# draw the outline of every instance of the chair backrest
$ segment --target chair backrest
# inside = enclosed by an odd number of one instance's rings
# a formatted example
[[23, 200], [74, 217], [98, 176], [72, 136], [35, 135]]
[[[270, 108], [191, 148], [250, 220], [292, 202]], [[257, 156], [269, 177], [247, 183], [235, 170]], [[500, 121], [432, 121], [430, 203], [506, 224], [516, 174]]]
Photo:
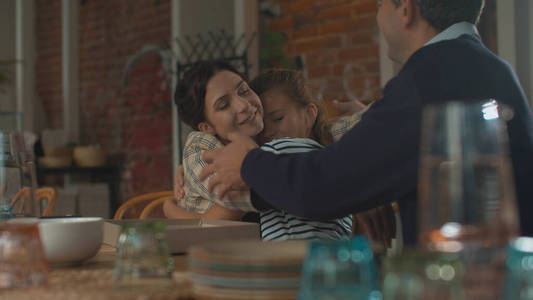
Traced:
[[114, 215], [114, 219], [117, 220], [122, 219], [127, 211], [136, 205], [143, 203], [149, 202], [142, 211], [138, 219], [143, 219], [147, 218], [151, 211], [156, 207], [163, 204], [166, 200], [173, 197], [173, 191], [162, 191], [160, 192], [156, 192], [144, 194], [132, 197], [120, 206]]
[[[41, 202], [46, 201], [46, 205], [42, 213], [43, 216], [49, 216], [53, 215], [55, 206], [57, 199], [57, 193], [55, 189], [50, 187], [42, 187], [44, 188], [39, 188], [34, 191], [34, 196], [37, 207], [41, 207]], [[18, 207], [18, 213], [20, 214], [24, 212], [24, 208], [26, 203], [26, 199], [30, 199], [30, 192], [29, 188], [25, 187], [20, 190], [13, 198], [11, 202], [11, 207], [14, 208], [19, 200], [20, 200]]]

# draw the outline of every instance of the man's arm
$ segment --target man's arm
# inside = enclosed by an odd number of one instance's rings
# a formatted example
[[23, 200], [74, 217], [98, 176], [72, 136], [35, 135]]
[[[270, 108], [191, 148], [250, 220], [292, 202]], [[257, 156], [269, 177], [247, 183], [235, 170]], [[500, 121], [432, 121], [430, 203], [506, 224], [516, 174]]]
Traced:
[[[245, 182], [263, 198], [274, 206], [293, 214], [311, 218], [334, 218], [392, 201], [415, 188], [418, 156], [419, 115], [411, 109], [404, 110], [397, 106], [389, 107], [377, 102], [374, 109], [369, 110], [360, 122], [339, 141], [322, 150], [306, 153], [278, 156], [256, 149], [247, 154], [242, 166], [241, 173]], [[373, 203], [374, 199], [380, 199], [381, 203]]]

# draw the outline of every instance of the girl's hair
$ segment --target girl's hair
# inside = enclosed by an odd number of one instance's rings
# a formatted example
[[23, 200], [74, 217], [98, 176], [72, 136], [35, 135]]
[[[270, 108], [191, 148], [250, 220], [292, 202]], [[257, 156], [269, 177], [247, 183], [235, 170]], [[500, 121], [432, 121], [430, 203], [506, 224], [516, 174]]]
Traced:
[[307, 83], [303, 75], [300, 71], [285, 69], [271, 69], [261, 74], [250, 82], [250, 86], [260, 98], [266, 92], [275, 89], [279, 89], [293, 101], [300, 106], [305, 108], [308, 104], [316, 104], [318, 111], [317, 117], [312, 129], [313, 138], [321, 144], [326, 146], [332, 142], [332, 136], [328, 130], [328, 126], [323, 116], [321, 103], [312, 95], [311, 89]]
[[178, 81], [175, 92], [174, 99], [177, 106], [179, 118], [194, 129], [198, 131], [198, 124], [205, 121], [205, 103], [206, 87], [210, 79], [219, 72], [224, 70], [232, 72], [244, 79], [244, 76], [233, 66], [229, 63], [224, 61], [203, 61], [195, 64], [190, 67]]

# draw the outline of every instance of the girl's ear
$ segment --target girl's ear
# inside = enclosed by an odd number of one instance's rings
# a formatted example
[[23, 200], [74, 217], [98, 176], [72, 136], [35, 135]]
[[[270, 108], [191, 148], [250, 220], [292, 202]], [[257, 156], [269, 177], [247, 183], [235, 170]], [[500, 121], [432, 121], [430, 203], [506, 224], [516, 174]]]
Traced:
[[316, 121], [318, 114], [318, 108], [315, 103], [311, 103], [307, 105], [305, 109], [305, 117], [307, 125], [311, 128], [313, 127]]
[[207, 122], [203, 121], [205, 122], [200, 122], [198, 125], [198, 129], [202, 132], [207, 133], [213, 135], [217, 134], [216, 133], [214, 127]]

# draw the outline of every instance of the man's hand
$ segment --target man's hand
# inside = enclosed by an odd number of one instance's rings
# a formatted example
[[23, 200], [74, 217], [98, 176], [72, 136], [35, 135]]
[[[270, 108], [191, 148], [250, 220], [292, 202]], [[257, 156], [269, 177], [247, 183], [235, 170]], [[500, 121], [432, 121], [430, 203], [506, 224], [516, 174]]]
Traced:
[[180, 165], [176, 171], [174, 175], [174, 186], [173, 184], [174, 189], [174, 193], [175, 201], [178, 202], [185, 196], [185, 192], [183, 188], [184, 184], [184, 169], [183, 165]]
[[247, 153], [258, 146], [251, 138], [235, 133], [230, 133], [228, 136], [229, 144], [221, 148], [210, 151], [206, 151], [202, 156], [207, 165], [200, 174], [199, 179], [203, 181], [212, 174], [216, 174], [209, 180], [208, 189], [210, 193], [218, 186], [218, 194], [219, 198], [223, 198], [227, 191], [231, 189], [240, 189], [248, 187], [241, 177], [240, 172], [242, 164]]
[[385, 205], [356, 214], [357, 221], [361, 223], [372, 240], [376, 242], [382, 242], [384, 247], [390, 248], [392, 243], [392, 238], [395, 238], [396, 234], [396, 223], [393, 209], [390, 203]]

